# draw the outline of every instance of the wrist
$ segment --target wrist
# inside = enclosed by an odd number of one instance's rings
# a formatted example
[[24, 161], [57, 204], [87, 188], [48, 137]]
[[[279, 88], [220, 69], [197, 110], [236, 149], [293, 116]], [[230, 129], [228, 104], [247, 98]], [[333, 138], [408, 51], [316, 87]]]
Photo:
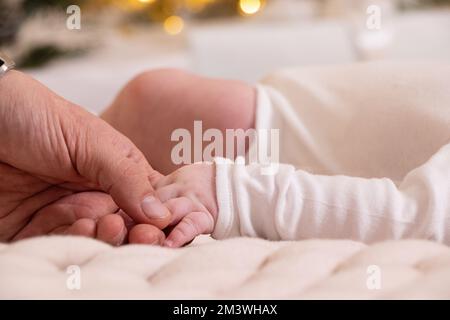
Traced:
[[235, 212], [235, 208], [233, 196], [232, 175], [233, 177], [233, 161], [223, 158], [217, 157], [214, 160], [215, 173], [214, 171], [215, 193], [215, 197], [217, 204], [217, 215], [215, 219], [215, 227], [211, 237], [218, 239], [223, 239], [239, 235], [239, 222], [237, 218], [239, 216]]
[[0, 141], [0, 161], [2, 162], [7, 160], [10, 152], [9, 143], [11, 140], [11, 135], [16, 125], [17, 120], [14, 116], [14, 109], [16, 109], [17, 104], [17, 88], [19, 88], [18, 79], [20, 76], [20, 72], [12, 70], [0, 77], [0, 126], [1, 130]]
[[55, 99], [49, 90], [27, 75], [19, 71], [11, 70], [2, 77], [0, 77], [0, 146], [0, 161], [10, 163], [11, 159], [17, 160], [17, 154], [20, 153], [16, 148], [23, 145], [31, 144], [41, 135], [46, 135], [45, 127], [51, 124], [55, 113], [51, 110], [55, 104]]
[[4, 108], [13, 104], [14, 100], [13, 98], [16, 94], [18, 88], [20, 88], [20, 79], [23, 78], [23, 74], [20, 72], [15, 70], [11, 70], [0, 76], [0, 107]]
[[5, 83], [10, 82], [12, 77], [13, 79], [15, 76], [15, 72], [13, 72], [13, 70], [15, 66], [15, 62], [7, 55], [0, 51], [0, 102], [6, 100], [8, 94], [8, 90], [5, 90]]

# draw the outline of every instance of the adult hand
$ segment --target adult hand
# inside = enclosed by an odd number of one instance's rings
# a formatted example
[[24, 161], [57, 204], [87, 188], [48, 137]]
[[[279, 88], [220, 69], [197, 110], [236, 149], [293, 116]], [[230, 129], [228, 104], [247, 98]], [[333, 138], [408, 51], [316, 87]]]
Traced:
[[64, 235], [74, 235], [90, 237], [106, 242], [112, 245], [120, 245], [127, 242], [132, 243], [142, 243], [146, 244], [163, 245], [165, 238], [164, 233], [159, 229], [152, 225], [146, 224], [137, 224], [127, 215], [123, 211], [119, 209], [110, 196], [102, 192], [90, 191], [85, 191], [66, 196], [42, 208], [36, 213], [32, 217], [28, 224], [15, 235], [13, 241], [36, 236], [53, 234]]
[[12, 240], [27, 224], [35, 213], [65, 197], [90, 190], [100, 190], [111, 196], [115, 204], [136, 222], [153, 225], [161, 229], [167, 226], [171, 217], [170, 213], [153, 194], [151, 183], [159, 179], [160, 175], [152, 169], [142, 154], [129, 139], [122, 135], [102, 120], [61, 98], [33, 79], [17, 71], [11, 71], [0, 79], [0, 241]]

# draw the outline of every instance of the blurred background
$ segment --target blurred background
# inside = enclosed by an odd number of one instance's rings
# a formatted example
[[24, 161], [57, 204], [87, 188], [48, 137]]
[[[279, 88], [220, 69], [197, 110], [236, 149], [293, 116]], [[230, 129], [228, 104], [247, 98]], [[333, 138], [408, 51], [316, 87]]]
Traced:
[[[147, 69], [166, 67], [182, 68], [209, 76], [232, 78], [254, 82], [272, 70], [291, 66], [337, 64], [381, 59], [398, 60], [431, 60], [450, 61], [450, 0], [216, 0], [0, 0], [0, 47], [15, 59], [21, 67], [62, 96], [97, 113], [110, 103], [120, 88], [136, 74]], [[71, 4], [81, 7], [81, 30], [67, 28], [68, 19], [73, 19], [74, 11], [66, 11]], [[374, 28], [370, 22], [379, 14], [380, 25]]]

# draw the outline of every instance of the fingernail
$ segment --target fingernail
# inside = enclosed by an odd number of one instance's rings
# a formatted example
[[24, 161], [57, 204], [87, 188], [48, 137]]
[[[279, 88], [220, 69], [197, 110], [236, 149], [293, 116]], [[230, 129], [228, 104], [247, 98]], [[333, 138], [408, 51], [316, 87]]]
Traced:
[[173, 241], [169, 240], [167, 240], [164, 242], [164, 246], [171, 248], [173, 245]]
[[161, 219], [166, 217], [168, 213], [167, 209], [166, 208], [159, 200], [152, 196], [147, 196], [142, 202], [141, 206], [143, 211], [148, 218], [153, 219]]

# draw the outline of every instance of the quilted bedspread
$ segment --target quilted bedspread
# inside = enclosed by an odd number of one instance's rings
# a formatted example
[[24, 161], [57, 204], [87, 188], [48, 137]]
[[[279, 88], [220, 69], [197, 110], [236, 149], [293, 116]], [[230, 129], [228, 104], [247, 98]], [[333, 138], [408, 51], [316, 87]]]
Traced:
[[89, 299], [96, 298], [179, 299], [313, 299], [317, 298], [360, 299], [397, 298], [450, 298], [450, 248], [433, 242], [410, 240], [386, 242], [370, 245], [344, 240], [312, 240], [293, 242], [271, 242], [263, 240], [245, 238], [215, 241], [204, 236], [186, 248], [172, 249], [140, 245], [130, 245], [116, 248], [88, 238], [55, 236], [37, 238], [10, 244], [0, 244], [0, 299], [32, 298]]

